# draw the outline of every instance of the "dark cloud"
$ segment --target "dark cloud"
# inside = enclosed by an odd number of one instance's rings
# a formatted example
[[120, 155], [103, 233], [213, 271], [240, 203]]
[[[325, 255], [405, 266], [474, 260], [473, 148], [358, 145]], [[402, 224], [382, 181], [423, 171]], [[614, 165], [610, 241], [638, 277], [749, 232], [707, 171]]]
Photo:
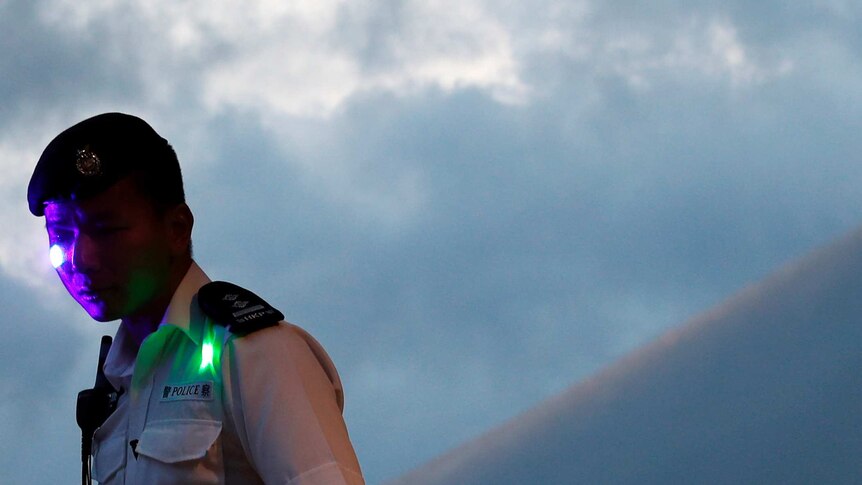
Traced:
[[66, 113], [94, 105], [129, 104], [142, 88], [142, 80], [134, 68], [110, 54], [116, 46], [104, 24], [92, 26], [85, 36], [73, 35], [68, 31], [45, 23], [42, 13], [45, 3], [10, 0], [0, 5], [0, 37], [4, 46], [0, 59], [0, 69], [4, 74], [0, 80], [0, 102], [4, 107], [0, 123], [44, 123], [47, 114]]
[[3, 387], [24, 412], [32, 409], [34, 404], [43, 400], [39, 394], [30, 392], [36, 385], [41, 386], [50, 380], [66, 381], [71, 370], [70, 365], [75, 363], [79, 352], [78, 345], [83, 337], [81, 328], [75, 328], [81, 321], [80, 315], [68, 316], [37, 290], [23, 286], [8, 277], [0, 278], [0, 290], [8, 312], [4, 318], [7, 332], [15, 338], [6, 338], [0, 341], [0, 355], [16, 357], [5, 364], [0, 375]]
[[862, 357], [857, 344], [862, 338], [862, 331], [856, 323], [860, 309], [860, 253], [862, 238], [857, 234], [786, 269], [606, 370], [594, 378], [541, 405], [394, 483], [427, 484], [614, 483], [784, 483], [798, 481], [809, 483], [855, 483], [858, 479], [857, 457], [862, 449], [861, 418], [858, 411], [862, 381], [857, 371]]
[[[0, 292], [4, 308], [4, 337], [0, 343], [3, 366], [0, 372], [0, 384], [6, 395], [0, 410], [0, 424], [4, 438], [0, 447], [0, 464], [4, 471], [4, 479], [14, 482], [32, 481], [34, 477], [51, 482], [65, 482], [76, 473], [80, 465], [80, 436], [75, 419], [75, 397], [78, 390], [92, 386], [98, 352], [98, 329], [83, 327], [81, 312], [71, 301], [59, 308], [38, 291], [24, 287], [7, 277], [0, 279]], [[77, 371], [84, 368], [88, 370], [87, 375], [78, 375]]]
[[[253, 285], [285, 306], [287, 316], [309, 327], [331, 350], [346, 377], [353, 435], [372, 481], [401, 472], [554, 393], [786, 261], [856, 225], [860, 202], [850, 189], [861, 176], [846, 157], [860, 147], [849, 128], [835, 128], [833, 115], [819, 111], [810, 98], [793, 99], [804, 79], [792, 79], [738, 94], [718, 87], [680, 86], [644, 96], [612, 81], [600, 86], [601, 102], [579, 113], [580, 86], [563, 86], [547, 100], [526, 108], [502, 107], [476, 92], [411, 99], [376, 97], [356, 101], [344, 115], [314, 128], [331, 156], [339, 157], [347, 170], [362, 165], [352, 185], [383, 193], [402, 172], [419, 172], [425, 203], [394, 229], [366, 217], [305, 176], [302, 149], [274, 142], [251, 119], [229, 116], [214, 125], [230, 135], [217, 146], [222, 155], [204, 174], [208, 216], [198, 245], [200, 258], [218, 270]], [[371, 369], [380, 372], [378, 385], [351, 387], [351, 382], [374, 384]], [[411, 446], [396, 438], [403, 432], [411, 435]]]

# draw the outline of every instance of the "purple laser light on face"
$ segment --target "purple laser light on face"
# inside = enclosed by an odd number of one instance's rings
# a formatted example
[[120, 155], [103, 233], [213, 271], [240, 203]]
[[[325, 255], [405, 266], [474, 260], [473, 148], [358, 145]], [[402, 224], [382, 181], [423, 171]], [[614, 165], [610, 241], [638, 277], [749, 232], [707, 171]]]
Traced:
[[64, 263], [66, 258], [65, 251], [63, 247], [58, 244], [53, 244], [49, 251], [49, 255], [52, 266], [56, 269]]

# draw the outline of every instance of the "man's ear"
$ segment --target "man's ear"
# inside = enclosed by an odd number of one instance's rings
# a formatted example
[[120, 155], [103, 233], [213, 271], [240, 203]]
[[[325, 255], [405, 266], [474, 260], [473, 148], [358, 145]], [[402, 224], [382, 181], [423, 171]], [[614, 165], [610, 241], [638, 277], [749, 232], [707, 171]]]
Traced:
[[183, 203], [169, 210], [166, 220], [169, 238], [172, 250], [175, 255], [180, 255], [189, 251], [191, 243], [191, 236], [194, 223], [194, 217], [190, 209], [187, 204]]

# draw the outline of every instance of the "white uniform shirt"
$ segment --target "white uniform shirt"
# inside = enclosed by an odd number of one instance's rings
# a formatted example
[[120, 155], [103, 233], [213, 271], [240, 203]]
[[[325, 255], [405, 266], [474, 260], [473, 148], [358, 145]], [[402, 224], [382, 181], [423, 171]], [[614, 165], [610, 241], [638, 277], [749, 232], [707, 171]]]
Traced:
[[116, 410], [97, 431], [94, 438], [94, 478], [102, 484], [198, 484], [210, 483], [318, 485], [339, 484], [365, 484], [341, 414], [343, 401], [340, 379], [324, 349], [306, 331], [285, 322], [239, 338], [213, 322], [200, 311], [196, 299], [197, 290], [210, 280], [194, 262], [175, 293], [157, 331], [146, 338], [137, 352], [131, 336], [121, 324], [103, 369], [114, 388], [123, 390]]

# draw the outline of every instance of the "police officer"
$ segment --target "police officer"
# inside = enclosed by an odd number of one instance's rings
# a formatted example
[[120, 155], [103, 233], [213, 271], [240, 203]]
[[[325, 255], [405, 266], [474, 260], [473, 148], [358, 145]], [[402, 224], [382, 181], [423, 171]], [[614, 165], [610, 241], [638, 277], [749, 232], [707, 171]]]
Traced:
[[179, 163], [172, 147], [142, 119], [121, 113], [106, 113], [83, 121], [65, 130], [50, 142], [37, 163], [28, 188], [29, 209], [35, 216], [45, 216], [52, 261], [65, 288], [93, 319], [102, 322], [120, 319], [121, 323], [102, 370], [119, 396], [116, 408], [94, 434], [93, 478], [104, 484], [223, 483], [364, 484], [342, 415], [342, 388], [336, 369], [319, 343], [299, 327], [283, 321], [283, 315], [251, 292], [225, 282], [212, 282], [192, 258], [191, 239], [194, 217], [186, 204]]

